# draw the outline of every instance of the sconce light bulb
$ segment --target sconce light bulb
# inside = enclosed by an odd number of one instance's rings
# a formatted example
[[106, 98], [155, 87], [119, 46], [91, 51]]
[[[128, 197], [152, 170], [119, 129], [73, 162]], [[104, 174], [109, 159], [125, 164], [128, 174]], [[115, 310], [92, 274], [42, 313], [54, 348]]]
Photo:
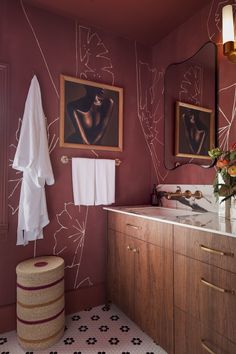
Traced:
[[223, 7], [222, 12], [222, 30], [223, 40], [223, 44], [227, 42], [234, 42], [234, 29], [233, 10], [232, 5], [227, 5]]

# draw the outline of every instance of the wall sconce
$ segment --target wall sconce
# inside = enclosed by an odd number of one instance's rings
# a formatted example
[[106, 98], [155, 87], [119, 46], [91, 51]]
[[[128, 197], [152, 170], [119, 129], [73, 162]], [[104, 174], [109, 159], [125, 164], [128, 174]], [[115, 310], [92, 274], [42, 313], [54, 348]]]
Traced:
[[233, 13], [233, 9], [232, 5], [227, 5], [222, 8], [222, 25], [223, 45], [223, 52], [226, 57], [232, 62], [236, 63], [236, 46], [234, 32], [234, 24]]

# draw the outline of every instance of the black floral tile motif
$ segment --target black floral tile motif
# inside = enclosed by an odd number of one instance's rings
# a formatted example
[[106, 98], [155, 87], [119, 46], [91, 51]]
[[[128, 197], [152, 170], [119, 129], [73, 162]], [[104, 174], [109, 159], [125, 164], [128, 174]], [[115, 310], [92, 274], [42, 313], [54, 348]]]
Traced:
[[66, 345], [70, 345], [75, 342], [74, 338], [70, 337], [68, 339], [67, 337], [64, 341], [65, 346]]
[[92, 307], [89, 307], [84, 310], [85, 311], [91, 311], [92, 309]]
[[124, 332], [128, 332], [130, 329], [128, 326], [124, 325], [123, 324], [120, 328], [121, 331]]
[[7, 342], [7, 338], [5, 337], [1, 337], [0, 340], [0, 345], [2, 345]]
[[107, 332], [109, 329], [109, 327], [105, 325], [103, 325], [99, 327], [99, 330], [102, 332]]
[[135, 345], [140, 345], [142, 342], [143, 341], [139, 338], [134, 338], [130, 341]]
[[[155, 342], [150, 338], [146, 338], [140, 329], [127, 320], [117, 308], [111, 304], [106, 304], [92, 309], [91, 313], [82, 312], [78, 312], [69, 316], [65, 326], [66, 331], [61, 341], [59, 346], [55, 346], [44, 351], [45, 354], [83, 354], [87, 353], [94, 354], [109, 354], [113, 352], [117, 354], [152, 354], [157, 353], [168, 354], [157, 347]], [[0, 354], [16, 354], [16, 336], [14, 339], [6, 333], [0, 335]], [[37, 351], [28, 351], [21, 350], [22, 354], [36, 354]], [[65, 349], [63, 350], [62, 345]]]
[[78, 329], [80, 332], [86, 332], [88, 329], [89, 328], [85, 325], [80, 326]]
[[91, 337], [86, 340], [86, 341], [88, 345], [94, 345], [97, 341], [97, 339], [93, 337]]
[[110, 338], [109, 341], [110, 344], [113, 345], [117, 345], [119, 343], [119, 339], [117, 338]]
[[102, 311], [109, 311], [110, 309], [110, 305], [106, 305], [102, 307]]

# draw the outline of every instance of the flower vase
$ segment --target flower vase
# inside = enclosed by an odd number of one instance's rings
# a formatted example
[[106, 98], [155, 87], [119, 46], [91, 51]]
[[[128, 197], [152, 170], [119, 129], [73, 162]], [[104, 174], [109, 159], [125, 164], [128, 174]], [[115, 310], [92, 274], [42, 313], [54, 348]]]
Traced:
[[[228, 200], [223, 201], [221, 200], [225, 199], [225, 196], [219, 196], [219, 205], [218, 212], [219, 216], [229, 219], [230, 219], [231, 215], [231, 198], [226, 199]], [[218, 175], [218, 183], [222, 185], [226, 184], [220, 173]]]
[[230, 213], [230, 218], [231, 220], [235, 219], [236, 221], [236, 200], [235, 198], [231, 198], [231, 202]]
[[226, 197], [219, 197], [219, 205], [218, 212], [219, 216], [229, 219], [231, 218], [231, 198], [228, 199], [222, 202], [222, 200]]

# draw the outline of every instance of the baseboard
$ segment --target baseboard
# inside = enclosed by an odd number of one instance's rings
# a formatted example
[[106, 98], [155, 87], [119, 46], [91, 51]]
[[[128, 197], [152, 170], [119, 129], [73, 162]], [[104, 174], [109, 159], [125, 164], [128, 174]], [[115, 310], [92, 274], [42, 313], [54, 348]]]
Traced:
[[88, 287], [81, 288], [74, 290], [69, 291], [65, 293], [66, 314], [68, 314], [75, 313], [75, 312], [83, 310], [89, 307], [93, 307], [98, 306], [105, 303], [105, 283], [101, 283]]
[[[65, 294], [65, 304], [66, 314], [71, 314], [85, 309], [89, 307], [99, 306], [104, 303], [106, 298], [105, 293], [105, 283], [100, 283], [89, 287], [85, 287], [73, 290], [67, 291]], [[16, 304], [12, 304], [4, 306], [0, 306], [0, 333], [11, 331], [16, 329]]]

